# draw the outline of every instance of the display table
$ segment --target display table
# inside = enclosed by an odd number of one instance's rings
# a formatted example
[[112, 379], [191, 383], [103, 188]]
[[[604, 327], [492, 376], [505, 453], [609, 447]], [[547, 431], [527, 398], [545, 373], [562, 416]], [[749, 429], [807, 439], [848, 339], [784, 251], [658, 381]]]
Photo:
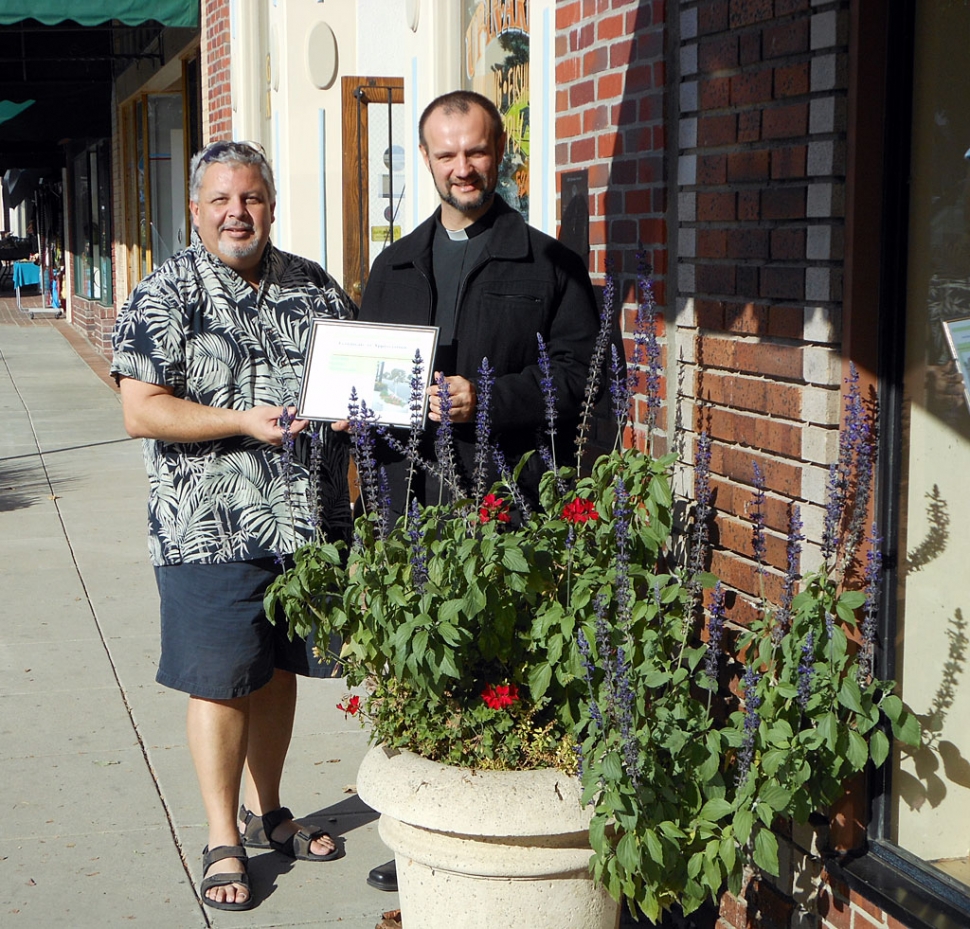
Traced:
[[34, 285], [39, 286], [41, 279], [41, 270], [39, 266], [31, 262], [15, 262], [13, 268], [13, 282], [16, 295], [18, 309], [22, 309], [21, 304], [21, 287]]

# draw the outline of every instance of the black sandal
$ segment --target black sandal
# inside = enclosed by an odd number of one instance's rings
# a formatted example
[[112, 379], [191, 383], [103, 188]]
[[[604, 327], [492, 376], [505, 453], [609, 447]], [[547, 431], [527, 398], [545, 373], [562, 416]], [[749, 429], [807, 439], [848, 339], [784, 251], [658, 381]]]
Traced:
[[[251, 909], [255, 904], [247, 871], [237, 872], [224, 872], [202, 878], [200, 891], [203, 902], [212, 908], [233, 911], [242, 911]], [[203, 851], [203, 874], [209, 870], [210, 866], [222, 860], [233, 858], [243, 862], [245, 868], [249, 865], [246, 850], [241, 846], [219, 846], [210, 851], [207, 845]], [[207, 897], [207, 891], [215, 887], [232, 885], [237, 883], [247, 891], [247, 900], [240, 902], [222, 902]]]
[[309, 849], [314, 841], [324, 837], [333, 838], [326, 830], [308, 831], [301, 827], [299, 831], [281, 842], [271, 838], [272, 834], [280, 824], [294, 819], [292, 812], [286, 806], [266, 813], [260, 817], [241, 805], [238, 818], [244, 823], [243, 844], [253, 848], [271, 848], [294, 860], [309, 861], [330, 861], [341, 857], [341, 850], [335, 846], [333, 851], [324, 855], [313, 854]]

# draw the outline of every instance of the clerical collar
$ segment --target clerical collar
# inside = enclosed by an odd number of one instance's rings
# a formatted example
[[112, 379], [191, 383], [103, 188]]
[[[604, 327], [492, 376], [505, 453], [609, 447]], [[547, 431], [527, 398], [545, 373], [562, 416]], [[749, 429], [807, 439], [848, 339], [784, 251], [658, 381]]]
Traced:
[[443, 226], [439, 212], [438, 221], [439, 225], [452, 241], [461, 241], [478, 236], [490, 229], [494, 223], [497, 214], [494, 208], [494, 198], [492, 207], [485, 214], [472, 224], [460, 230], [450, 230]]

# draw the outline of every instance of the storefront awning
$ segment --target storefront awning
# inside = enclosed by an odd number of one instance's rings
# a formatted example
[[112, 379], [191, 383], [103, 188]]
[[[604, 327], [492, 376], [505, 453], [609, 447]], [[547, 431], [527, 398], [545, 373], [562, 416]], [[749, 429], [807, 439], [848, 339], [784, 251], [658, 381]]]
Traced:
[[4, 0], [0, 5], [0, 25], [11, 25], [30, 18], [50, 26], [68, 20], [86, 26], [93, 26], [112, 20], [119, 20], [127, 25], [136, 25], [148, 21], [156, 21], [166, 26], [194, 28], [199, 25], [199, 0]]

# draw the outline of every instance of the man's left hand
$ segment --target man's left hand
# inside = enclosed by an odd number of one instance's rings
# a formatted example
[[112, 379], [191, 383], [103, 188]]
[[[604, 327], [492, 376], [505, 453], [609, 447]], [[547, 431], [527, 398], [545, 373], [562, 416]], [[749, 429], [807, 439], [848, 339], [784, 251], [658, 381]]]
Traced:
[[[477, 395], [475, 385], [463, 377], [457, 376], [449, 376], [444, 378], [448, 388], [448, 394], [451, 406], [450, 413], [450, 421], [458, 424], [472, 421], [476, 411]], [[440, 390], [437, 382], [439, 374], [435, 373], [435, 380], [429, 390], [429, 419], [435, 422], [441, 422], [441, 405]]]

